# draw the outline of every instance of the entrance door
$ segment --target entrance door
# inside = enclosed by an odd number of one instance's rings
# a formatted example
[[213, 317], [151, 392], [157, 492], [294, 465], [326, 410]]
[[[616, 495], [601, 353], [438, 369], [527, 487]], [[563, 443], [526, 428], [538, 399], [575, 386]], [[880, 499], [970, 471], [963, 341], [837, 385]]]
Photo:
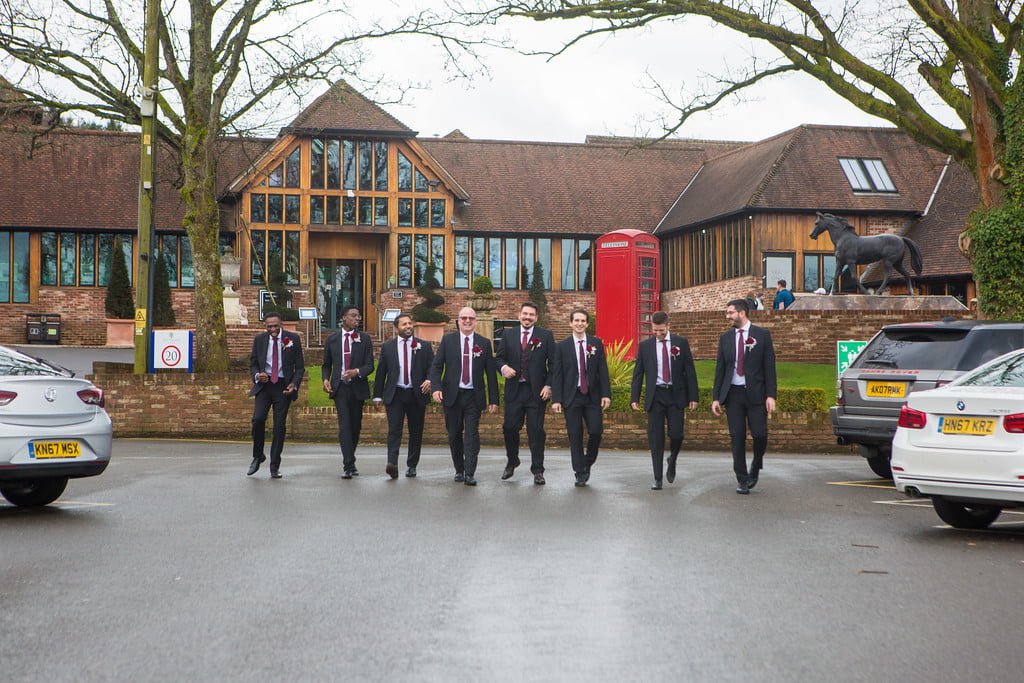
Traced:
[[360, 260], [331, 260], [317, 260], [317, 304], [324, 329], [338, 329], [341, 325], [342, 310], [347, 306], [352, 305], [358, 306], [364, 317], [363, 330], [371, 321], [364, 306], [364, 262]]

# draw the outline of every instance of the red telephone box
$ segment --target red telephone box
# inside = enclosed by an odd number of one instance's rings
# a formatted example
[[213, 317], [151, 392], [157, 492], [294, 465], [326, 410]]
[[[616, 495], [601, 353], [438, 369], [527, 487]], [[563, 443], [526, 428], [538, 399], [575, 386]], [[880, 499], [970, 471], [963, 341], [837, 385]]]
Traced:
[[617, 341], [626, 342], [633, 341], [627, 356], [634, 358], [639, 342], [651, 335], [651, 314], [660, 309], [660, 247], [658, 238], [640, 230], [624, 229], [607, 233], [596, 240], [596, 312], [597, 334], [608, 345]]

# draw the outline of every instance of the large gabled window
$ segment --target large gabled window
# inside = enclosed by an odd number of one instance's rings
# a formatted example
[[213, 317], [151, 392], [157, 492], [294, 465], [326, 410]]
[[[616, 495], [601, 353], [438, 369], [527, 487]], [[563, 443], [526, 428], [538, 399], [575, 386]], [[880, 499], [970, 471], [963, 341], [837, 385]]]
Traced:
[[892, 180], [883, 162], [879, 159], [853, 158], [839, 158], [840, 164], [853, 190], [859, 192], [878, 192], [893, 193], [897, 192]]

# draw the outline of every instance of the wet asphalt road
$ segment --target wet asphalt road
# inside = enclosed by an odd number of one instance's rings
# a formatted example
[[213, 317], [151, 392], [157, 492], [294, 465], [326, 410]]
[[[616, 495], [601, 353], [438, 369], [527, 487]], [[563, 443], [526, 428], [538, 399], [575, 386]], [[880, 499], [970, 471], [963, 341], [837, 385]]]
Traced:
[[505, 457], [492, 449], [482, 456], [476, 489], [452, 483], [450, 461], [443, 449], [427, 449], [417, 480], [385, 478], [382, 448], [361, 449], [358, 479], [339, 480], [340, 456], [335, 446], [289, 444], [280, 481], [269, 481], [266, 468], [246, 479], [246, 444], [118, 440], [112, 465], [103, 476], [71, 482], [60, 503], [36, 512], [0, 505], [0, 677], [5, 681], [295, 680], [456, 681], [580, 680], [827, 681], [1021, 680], [1024, 658], [1020, 629], [1024, 572], [1024, 515], [1004, 514], [999, 527], [985, 533], [943, 528], [927, 503], [909, 504], [885, 482], [874, 480], [859, 457], [771, 457], [752, 496], [736, 496], [727, 454], [686, 454], [676, 484], [650, 492], [648, 458], [640, 453], [603, 453], [588, 489], [574, 489], [565, 452], [548, 455], [548, 486], [534, 486], [525, 466], [510, 483], [498, 481]]

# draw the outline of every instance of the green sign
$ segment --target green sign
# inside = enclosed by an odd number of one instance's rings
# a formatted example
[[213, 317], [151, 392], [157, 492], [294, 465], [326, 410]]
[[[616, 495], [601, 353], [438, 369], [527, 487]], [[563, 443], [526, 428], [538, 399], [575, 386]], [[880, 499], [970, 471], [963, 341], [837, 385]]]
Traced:
[[861, 341], [848, 340], [844, 341], [837, 341], [837, 377], [841, 375], [853, 361], [866, 345], [867, 341]]

